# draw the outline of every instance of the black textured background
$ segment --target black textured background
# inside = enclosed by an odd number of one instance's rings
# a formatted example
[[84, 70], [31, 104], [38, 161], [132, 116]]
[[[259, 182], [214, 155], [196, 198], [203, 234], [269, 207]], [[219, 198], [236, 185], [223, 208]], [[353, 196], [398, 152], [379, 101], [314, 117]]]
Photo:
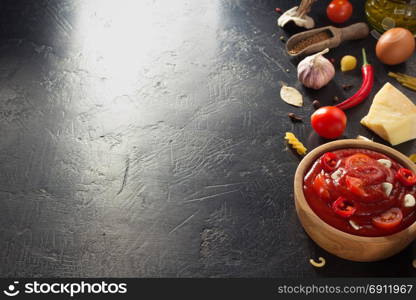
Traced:
[[[411, 266], [415, 245], [390, 259], [375, 263], [353, 263], [333, 257], [315, 245], [303, 231], [297, 219], [293, 202], [292, 179], [299, 160], [283, 141], [284, 131], [292, 131], [311, 149], [324, 142], [312, 133], [308, 119], [313, 109], [310, 102], [317, 97], [323, 104], [331, 104], [334, 95], [343, 98], [354, 93], [361, 81], [360, 69], [344, 74], [338, 71], [334, 82], [317, 92], [306, 91], [297, 80], [295, 62], [290, 61], [279, 38], [294, 33], [293, 28], [285, 32], [276, 26], [276, 8], [289, 9], [297, 1], [188, 0], [120, 1], [112, 0], [58, 1], [0, 0], [0, 275], [4, 277], [26, 276], [49, 277], [105, 276], [120, 277], [286, 277], [307, 278], [331, 276], [408, 276], [416, 274]], [[345, 54], [360, 56], [361, 47], [365, 47], [376, 70], [374, 94], [387, 79], [386, 68], [374, 59], [374, 38], [344, 44], [327, 55], [337, 60]], [[368, 101], [348, 112], [349, 123], [344, 137], [354, 137], [358, 134], [373, 137], [370, 132], [358, 124], [370, 105]], [[280, 101], [280, 80], [297, 87], [305, 94], [305, 107], [295, 108]], [[329, 25], [324, 8], [329, 1], [321, 0], [314, 5], [312, 14], [319, 26]], [[326, 256], [327, 267], [315, 270], [307, 261], [310, 257]], [[363, 19], [363, 1], [355, 0], [354, 17], [347, 24]], [[414, 58], [409, 63], [390, 69], [415, 74]], [[292, 124], [286, 116], [289, 111], [305, 117], [304, 124]], [[416, 151], [415, 143], [409, 142], [396, 147], [407, 155]], [[344, 83], [354, 83], [352, 91], [344, 92], [339, 86]], [[405, 91], [407, 95], [414, 97], [414, 92]]]

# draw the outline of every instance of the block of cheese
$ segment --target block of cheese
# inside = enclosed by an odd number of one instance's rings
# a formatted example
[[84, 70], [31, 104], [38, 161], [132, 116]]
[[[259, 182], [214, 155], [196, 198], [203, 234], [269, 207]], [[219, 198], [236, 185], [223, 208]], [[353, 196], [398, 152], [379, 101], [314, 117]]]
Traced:
[[389, 142], [393, 145], [396, 145], [412, 139], [416, 139], [416, 105], [407, 97], [390, 83], [386, 83], [378, 92], [374, 97], [373, 102], [367, 115], [361, 120], [361, 124], [369, 128], [381, 137]]

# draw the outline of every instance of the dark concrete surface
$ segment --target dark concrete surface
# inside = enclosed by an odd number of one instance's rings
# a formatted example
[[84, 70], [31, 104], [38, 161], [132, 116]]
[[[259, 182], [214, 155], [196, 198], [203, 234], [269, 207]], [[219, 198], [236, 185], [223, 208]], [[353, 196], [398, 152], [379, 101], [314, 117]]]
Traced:
[[[294, 209], [292, 179], [299, 160], [282, 139], [285, 131], [291, 130], [311, 149], [325, 142], [312, 133], [308, 119], [313, 110], [311, 103], [316, 97], [324, 104], [331, 104], [334, 95], [341, 98], [352, 94], [361, 82], [359, 68], [347, 74], [338, 71], [334, 81], [319, 92], [308, 91], [297, 81], [295, 62], [290, 61], [279, 38], [294, 33], [293, 27], [284, 31], [277, 27], [275, 7], [290, 8], [297, 1], [188, 0], [120, 1], [112, 0], [58, 1], [1, 0], [0, 8], [0, 276], [5, 277], [75, 277], [79, 276], [142, 277], [288, 277], [303, 278], [335, 276], [414, 276], [416, 272], [411, 266], [415, 245], [387, 260], [375, 263], [353, 263], [331, 256], [312, 242], [300, 226]], [[374, 38], [346, 43], [327, 55], [338, 60], [345, 54], [360, 56], [361, 47], [366, 47], [377, 74], [373, 95], [387, 79], [386, 68], [374, 59]], [[349, 122], [345, 137], [375, 136], [357, 123], [366, 113], [370, 104], [369, 100], [348, 112]], [[300, 88], [305, 95], [305, 107], [293, 108], [279, 100], [280, 80]], [[323, 9], [329, 1], [318, 1], [311, 12], [319, 26], [329, 25]], [[308, 262], [309, 258], [323, 256], [328, 260], [326, 268], [314, 269]], [[348, 24], [363, 19], [363, 1], [356, 0], [354, 18]], [[306, 118], [303, 124], [292, 124], [287, 117], [287, 112], [294, 112]], [[414, 58], [409, 63], [390, 69], [415, 74]], [[416, 151], [414, 141], [396, 147], [407, 155]], [[344, 83], [354, 83], [352, 91], [344, 92], [339, 86]]]

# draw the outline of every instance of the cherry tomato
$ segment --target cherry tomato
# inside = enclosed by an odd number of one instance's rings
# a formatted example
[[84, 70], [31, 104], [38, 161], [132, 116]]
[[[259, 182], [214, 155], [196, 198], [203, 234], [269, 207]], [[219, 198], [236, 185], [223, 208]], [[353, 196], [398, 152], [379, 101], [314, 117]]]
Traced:
[[325, 138], [332, 139], [336, 138], [342, 135], [346, 127], [347, 118], [344, 112], [340, 109], [336, 107], [332, 106], [328, 106], [320, 108], [313, 113], [311, 117], [311, 123], [314, 130], [321, 136]]
[[348, 169], [357, 167], [361, 166], [364, 166], [368, 164], [372, 161], [372, 160], [373, 159], [366, 155], [361, 153], [357, 153], [350, 156], [345, 159], [345, 167]]
[[351, 216], [356, 212], [356, 208], [355, 208], [353, 203], [349, 201], [347, 201], [344, 197], [340, 196], [332, 203], [332, 208], [335, 213], [344, 218], [347, 218]]
[[321, 157], [320, 162], [322, 166], [323, 169], [328, 172], [333, 172], [331, 171], [335, 170], [338, 160], [337, 156], [333, 153], [331, 152], [327, 152]]
[[387, 211], [376, 217], [373, 217], [372, 220], [373, 225], [382, 229], [392, 229], [398, 226], [401, 222], [403, 218], [403, 214], [401, 210], [398, 208], [392, 208]]
[[348, 175], [362, 179], [366, 184], [377, 184], [381, 183], [385, 181], [388, 173], [389, 173], [388, 169], [384, 166], [380, 164], [375, 160], [364, 154], [359, 153], [349, 156], [345, 161], [345, 166], [347, 170]]
[[374, 185], [366, 185], [366, 183], [363, 179], [346, 175], [345, 178], [345, 182], [348, 190], [355, 195], [359, 197], [359, 201], [369, 203], [380, 202], [384, 201], [387, 197], [381, 185], [378, 184]]
[[357, 196], [362, 197], [366, 197], [368, 196], [363, 186], [364, 183], [362, 179], [346, 175], [345, 179], [346, 185], [349, 191], [350, 191]]
[[333, 0], [329, 5], [327, 8], [327, 15], [329, 19], [333, 22], [338, 23], [342, 23], [346, 21], [350, 18], [352, 14], [353, 8], [351, 4], [348, 0]]
[[318, 174], [315, 178], [312, 185], [315, 191], [319, 196], [321, 198], [325, 199], [329, 199], [330, 197], [329, 188], [328, 183], [327, 183], [323, 174]]
[[396, 174], [396, 178], [405, 186], [411, 186], [415, 184], [416, 184], [416, 175], [410, 170], [405, 168], [400, 168], [397, 172]]
[[388, 171], [385, 171], [381, 168], [375, 165], [369, 164], [370, 165], [355, 167], [357, 168], [349, 169], [347, 170], [347, 174], [352, 175], [350, 176], [361, 178], [367, 185], [372, 184], [372, 185], [377, 184], [379, 184], [386, 181]]

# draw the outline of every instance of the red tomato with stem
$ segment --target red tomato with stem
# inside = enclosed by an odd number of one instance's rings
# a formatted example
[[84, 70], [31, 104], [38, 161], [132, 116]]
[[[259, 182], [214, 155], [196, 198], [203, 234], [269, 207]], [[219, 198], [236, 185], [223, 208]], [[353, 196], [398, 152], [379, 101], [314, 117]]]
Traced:
[[327, 15], [330, 20], [335, 23], [343, 23], [348, 20], [351, 16], [352, 14], [353, 8], [351, 4], [348, 0], [334, 0], [328, 5], [327, 10]]
[[322, 137], [330, 139], [334, 139], [342, 135], [346, 127], [347, 122], [347, 118], [344, 112], [340, 109], [336, 107], [332, 106], [326, 106], [320, 108], [313, 113], [311, 117], [311, 124], [314, 130]]

